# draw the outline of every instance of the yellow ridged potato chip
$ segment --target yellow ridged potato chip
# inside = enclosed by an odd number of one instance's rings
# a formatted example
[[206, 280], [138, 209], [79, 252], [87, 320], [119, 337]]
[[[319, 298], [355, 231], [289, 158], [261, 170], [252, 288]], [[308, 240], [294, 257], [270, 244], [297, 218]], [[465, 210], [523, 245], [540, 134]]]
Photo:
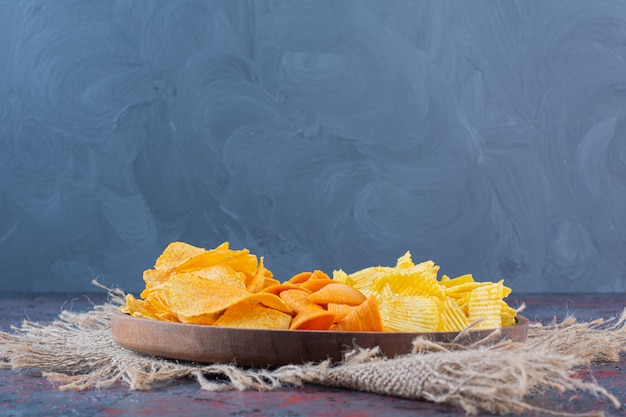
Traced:
[[470, 273], [452, 279], [445, 274], [439, 281], [437, 278], [439, 267], [432, 261], [427, 261], [414, 265], [409, 251], [398, 259], [395, 267], [372, 266], [347, 275], [343, 270], [333, 271], [333, 281], [352, 286], [367, 296], [374, 296], [378, 298], [383, 325], [386, 331], [422, 332], [441, 331], [460, 331], [471, 325], [476, 329], [495, 329], [515, 324], [515, 311], [504, 300], [511, 292], [510, 288], [504, 286], [502, 282], [476, 282]]
[[421, 296], [399, 295], [386, 290], [384, 295], [382, 295], [379, 305], [384, 331], [391, 332], [432, 332], [437, 331], [439, 323], [439, 309], [436, 302], [429, 297]]

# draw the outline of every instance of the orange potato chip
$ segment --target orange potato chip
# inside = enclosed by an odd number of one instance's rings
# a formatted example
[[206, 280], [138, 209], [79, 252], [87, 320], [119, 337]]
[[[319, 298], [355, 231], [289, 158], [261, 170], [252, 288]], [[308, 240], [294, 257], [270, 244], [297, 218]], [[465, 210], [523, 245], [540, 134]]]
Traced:
[[251, 294], [247, 289], [221, 283], [202, 278], [190, 273], [179, 273], [172, 277], [165, 287], [166, 298], [171, 309], [180, 317], [191, 317], [214, 314], [222, 311], [234, 304], [247, 300], [260, 302], [268, 306], [287, 313], [292, 312], [287, 304], [279, 297], [273, 294], [261, 293]]
[[171, 242], [156, 260], [154, 268], [158, 270], [162, 270], [166, 271], [175, 267], [187, 259], [206, 251], [207, 250], [182, 242]]
[[127, 294], [126, 299], [126, 308], [129, 314], [135, 317], [155, 319], [157, 320], [160, 318], [154, 314], [151, 310], [146, 308], [144, 300], [139, 300], [135, 298], [132, 294]]
[[219, 284], [229, 285], [237, 287], [242, 289], [246, 289], [246, 279], [245, 274], [238, 272], [230, 266], [225, 264], [217, 264], [198, 269], [193, 271], [192, 274]]
[[346, 284], [334, 282], [323, 287], [309, 296], [309, 300], [314, 303], [319, 304], [326, 305], [330, 303], [345, 304], [355, 306], [359, 305], [365, 301], [366, 299], [365, 295], [358, 290]]
[[265, 268], [263, 262], [263, 257], [261, 257], [258, 264], [257, 269], [254, 275], [251, 280], [247, 284], [247, 289], [251, 292], [255, 293], [263, 289], [266, 282]]
[[144, 300], [144, 304], [145, 308], [149, 310], [157, 316], [160, 320], [171, 321], [180, 321], [176, 314], [172, 311], [165, 300], [165, 297], [163, 289], [160, 289], [156, 291], [152, 291]]
[[222, 316], [222, 312], [218, 312], [220, 313], [207, 314], [195, 316], [190, 316], [178, 315], [179, 321], [186, 324], [212, 325]]
[[167, 282], [171, 276], [171, 270], [154, 269], [144, 270], [143, 279], [147, 287], [154, 287], [159, 286]]
[[288, 329], [291, 322], [291, 317], [290, 315], [274, 309], [266, 307], [256, 302], [241, 302], [230, 307], [212, 324], [216, 326], [244, 328], [261, 329]]
[[217, 249], [202, 252], [186, 260], [175, 267], [176, 272], [189, 272], [213, 265], [220, 264], [231, 266], [234, 270], [245, 273], [250, 280], [255, 274], [257, 269], [258, 263], [257, 257], [249, 253], [248, 249], [239, 250], [221, 249]]

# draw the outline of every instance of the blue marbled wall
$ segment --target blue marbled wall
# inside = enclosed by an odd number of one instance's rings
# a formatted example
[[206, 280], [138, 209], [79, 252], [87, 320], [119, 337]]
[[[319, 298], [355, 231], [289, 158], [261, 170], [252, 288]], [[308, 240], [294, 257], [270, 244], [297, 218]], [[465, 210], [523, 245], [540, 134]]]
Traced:
[[0, 0], [0, 290], [47, 291], [93, 291], [92, 278], [134, 292], [142, 287], [141, 274], [171, 240], [180, 240], [210, 248], [226, 240], [264, 256], [267, 265], [280, 280], [310, 268], [353, 271], [371, 265], [390, 265], [408, 249], [416, 262], [432, 258], [448, 276], [472, 272], [479, 280], [504, 280], [516, 291], [626, 291], [626, 4], [623, 0], [587, 1], [180, 1], [124, 0], [90, 1]]

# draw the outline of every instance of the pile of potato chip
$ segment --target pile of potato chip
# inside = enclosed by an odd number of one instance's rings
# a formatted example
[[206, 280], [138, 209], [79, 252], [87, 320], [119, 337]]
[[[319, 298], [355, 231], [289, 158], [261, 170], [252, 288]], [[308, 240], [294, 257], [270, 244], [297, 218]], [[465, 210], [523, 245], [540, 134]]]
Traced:
[[323, 271], [301, 272], [281, 284], [263, 264], [263, 258], [258, 258], [247, 250], [231, 250], [227, 241], [211, 251], [181, 242], [172, 242], [156, 260], [154, 268], [144, 271], [145, 288], [138, 299], [129, 293], [120, 311], [134, 316], [166, 321], [240, 328], [308, 330], [414, 332], [459, 331], [474, 323], [476, 329], [494, 329], [514, 324], [516, 311], [503, 300], [511, 291], [501, 282], [475, 282], [470, 274], [451, 279], [446, 276], [437, 281], [438, 267], [431, 260], [414, 266], [409, 252], [399, 259], [395, 267], [370, 267], [349, 275], [340, 270], [334, 271], [332, 279]]
[[246, 249], [232, 250], [227, 242], [210, 251], [181, 242], [172, 242], [157, 259], [154, 269], [144, 271], [145, 288], [137, 299], [131, 294], [127, 295], [126, 304], [120, 308], [125, 313], [138, 317], [177, 322], [243, 328], [357, 331], [382, 331], [383, 329], [376, 298], [365, 296], [352, 286], [334, 281], [321, 271], [299, 273], [284, 283], [274, 279], [272, 273], [263, 266], [263, 258], [258, 259]]
[[475, 282], [471, 274], [452, 279], [444, 275], [441, 280], [437, 279], [439, 268], [432, 260], [415, 265], [412, 261], [410, 251], [398, 259], [395, 267], [369, 267], [349, 275], [341, 270], [333, 272], [333, 280], [353, 286], [367, 296], [374, 296], [378, 299], [384, 330], [392, 332], [416, 332], [461, 331], [471, 324], [473, 329], [497, 329], [515, 324], [516, 311], [503, 300], [510, 294], [511, 289], [503, 285], [503, 281], [494, 282]]

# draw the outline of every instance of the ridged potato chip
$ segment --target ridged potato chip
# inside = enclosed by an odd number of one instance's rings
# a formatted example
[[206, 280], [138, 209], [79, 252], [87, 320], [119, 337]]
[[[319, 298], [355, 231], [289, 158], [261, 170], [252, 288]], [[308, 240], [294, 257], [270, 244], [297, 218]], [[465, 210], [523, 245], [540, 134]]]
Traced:
[[501, 282], [476, 282], [470, 273], [452, 279], [444, 275], [441, 280], [437, 279], [439, 268], [433, 261], [427, 261], [414, 265], [410, 253], [406, 253], [398, 259], [395, 267], [373, 266], [348, 274], [341, 270], [333, 271], [333, 281], [353, 286], [367, 296], [374, 296], [378, 298], [380, 311], [385, 331], [422, 332], [445, 331], [460, 331], [473, 324], [475, 329], [495, 329], [515, 324], [515, 310], [508, 306], [503, 299], [512, 291]]

